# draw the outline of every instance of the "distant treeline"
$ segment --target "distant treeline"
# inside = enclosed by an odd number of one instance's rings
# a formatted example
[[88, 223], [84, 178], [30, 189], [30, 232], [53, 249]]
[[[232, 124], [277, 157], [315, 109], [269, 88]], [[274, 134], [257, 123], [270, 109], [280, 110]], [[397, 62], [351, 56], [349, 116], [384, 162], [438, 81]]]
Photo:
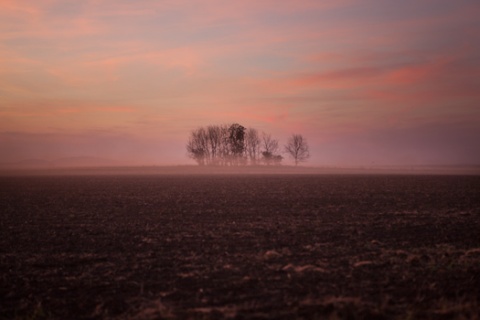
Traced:
[[[200, 165], [258, 165], [262, 164], [269, 165], [280, 165], [283, 158], [278, 140], [263, 132], [260, 134], [256, 128], [247, 128], [237, 123], [226, 125], [211, 125], [192, 130], [188, 141], [186, 147], [189, 156], [193, 159]], [[309, 150], [308, 145], [303, 135], [293, 134], [284, 147], [283, 151], [292, 157], [296, 164], [309, 158]]]

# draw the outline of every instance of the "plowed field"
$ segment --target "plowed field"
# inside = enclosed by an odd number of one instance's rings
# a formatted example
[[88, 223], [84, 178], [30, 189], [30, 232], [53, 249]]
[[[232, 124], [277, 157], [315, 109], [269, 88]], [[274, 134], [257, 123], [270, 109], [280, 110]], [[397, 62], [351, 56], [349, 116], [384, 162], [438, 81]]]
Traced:
[[206, 319], [385, 318], [478, 318], [480, 313], [480, 176], [332, 175], [254, 175], [66, 176], [0, 177], [0, 318], [9, 319], [154, 319], [159, 318]]

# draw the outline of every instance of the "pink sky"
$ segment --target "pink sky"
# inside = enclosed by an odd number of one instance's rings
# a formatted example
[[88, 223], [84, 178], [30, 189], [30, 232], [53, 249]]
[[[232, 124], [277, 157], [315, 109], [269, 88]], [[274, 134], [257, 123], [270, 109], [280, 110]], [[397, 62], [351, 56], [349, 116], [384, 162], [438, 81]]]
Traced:
[[185, 145], [189, 132], [198, 126], [236, 122], [273, 134], [283, 145], [290, 133], [301, 133], [308, 139], [311, 149], [310, 165], [439, 164], [480, 164], [480, 2], [463, 0], [354, 0], [240, 1], [206, 0], [184, 1], [70, 0], [0, 0], [0, 163], [32, 158], [51, 160], [61, 157], [90, 156], [114, 159], [125, 163], [148, 164], [194, 163], [186, 156]]

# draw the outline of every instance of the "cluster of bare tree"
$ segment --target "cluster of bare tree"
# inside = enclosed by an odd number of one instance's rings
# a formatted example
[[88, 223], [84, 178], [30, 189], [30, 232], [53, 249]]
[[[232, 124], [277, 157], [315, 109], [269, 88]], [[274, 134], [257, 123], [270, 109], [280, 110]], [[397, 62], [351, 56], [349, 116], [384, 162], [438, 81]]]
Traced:
[[[260, 134], [257, 129], [251, 128], [246, 128], [239, 124], [235, 123], [230, 125], [210, 125], [206, 127], [201, 127], [192, 131], [186, 146], [189, 157], [193, 158], [199, 165], [237, 165], [280, 164], [283, 158], [280, 154], [281, 150], [278, 140], [273, 138], [270, 134], [262, 133]], [[289, 139], [287, 143], [284, 147], [284, 151], [294, 159], [296, 165], [300, 162], [307, 160], [309, 156], [309, 149], [306, 140], [302, 135], [294, 134]]]

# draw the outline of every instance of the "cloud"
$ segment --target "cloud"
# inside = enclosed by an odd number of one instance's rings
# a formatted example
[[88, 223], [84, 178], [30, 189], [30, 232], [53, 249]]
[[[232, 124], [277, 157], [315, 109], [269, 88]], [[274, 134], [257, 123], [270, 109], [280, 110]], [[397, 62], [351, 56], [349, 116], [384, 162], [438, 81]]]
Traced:
[[480, 51], [477, 15], [480, 5], [472, 1], [415, 2], [410, 0], [395, 3], [376, 1], [316, 1], [312, 0], [278, 1], [273, 0], [228, 2], [222, 0], [158, 1], [97, 0], [77, 1], [41, 0], [30, 2], [0, 0], [0, 128], [14, 132], [46, 133], [57, 130], [76, 135], [94, 130], [114, 130], [141, 138], [170, 136], [182, 140], [191, 128], [201, 125], [236, 121], [277, 134], [304, 132], [315, 137], [312, 141], [324, 141], [343, 134], [352, 136], [382, 131], [385, 127], [399, 130], [410, 123], [418, 127], [432, 123], [464, 123], [470, 120], [480, 121], [478, 109], [480, 80]]
[[105, 69], [111, 72], [116, 72], [120, 67], [134, 63], [146, 63], [155, 66], [159, 66], [170, 69], [180, 69], [188, 75], [195, 73], [203, 64], [203, 59], [201, 53], [190, 48], [184, 47], [161, 50], [155, 51], [145, 47], [143, 50], [137, 46], [134, 53], [107, 57], [85, 62], [85, 66]]

